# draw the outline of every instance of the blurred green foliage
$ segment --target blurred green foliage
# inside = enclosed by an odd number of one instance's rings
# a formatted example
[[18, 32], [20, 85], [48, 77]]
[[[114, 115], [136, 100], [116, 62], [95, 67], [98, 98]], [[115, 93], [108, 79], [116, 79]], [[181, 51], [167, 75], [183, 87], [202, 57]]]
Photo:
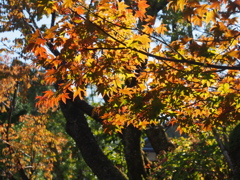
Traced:
[[158, 156], [158, 160], [155, 164], [149, 179], [154, 180], [167, 180], [171, 179], [176, 180], [201, 180], [226, 179], [230, 179], [231, 175], [230, 170], [216, 141], [211, 131], [207, 132], [200, 132], [193, 134], [188, 138], [181, 137], [173, 140], [177, 146], [177, 148], [174, 152], [164, 153], [164, 152]]

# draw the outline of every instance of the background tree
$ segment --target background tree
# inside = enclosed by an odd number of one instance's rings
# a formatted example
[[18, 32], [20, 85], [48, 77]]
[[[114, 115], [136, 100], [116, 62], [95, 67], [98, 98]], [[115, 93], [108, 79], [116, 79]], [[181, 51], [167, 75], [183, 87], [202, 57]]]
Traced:
[[[64, 128], [65, 124], [64, 118], [62, 114], [59, 110], [50, 111], [46, 113], [44, 108], [42, 114], [40, 109], [35, 108], [35, 96], [51, 88], [46, 86], [41, 85], [42, 73], [33, 68], [29, 65], [21, 62], [16, 63], [16, 60], [11, 61], [9, 57], [3, 56], [1, 60], [1, 78], [0, 78], [2, 94], [1, 95], [1, 110], [0, 114], [1, 126], [1, 147], [1, 158], [0, 162], [1, 177], [13, 178], [18, 179], [22, 178], [31, 179], [86, 179], [95, 179], [95, 176], [86, 165], [74, 143], [67, 135]], [[101, 130], [101, 126], [93, 121], [88, 121], [99, 144], [104, 150], [110, 159], [111, 159], [124, 171], [125, 164], [122, 160], [122, 148], [117, 137], [113, 136], [108, 136]], [[8, 108], [13, 101], [15, 105], [13, 109]], [[89, 96], [91, 103], [94, 103], [94, 99]], [[8, 129], [8, 122], [12, 125]], [[19, 84], [16, 90], [15, 84]], [[17, 160], [21, 161], [20, 165]], [[14, 98], [12, 94], [16, 94]], [[21, 168], [25, 170], [21, 172]], [[113, 141], [117, 143], [112, 144]]]

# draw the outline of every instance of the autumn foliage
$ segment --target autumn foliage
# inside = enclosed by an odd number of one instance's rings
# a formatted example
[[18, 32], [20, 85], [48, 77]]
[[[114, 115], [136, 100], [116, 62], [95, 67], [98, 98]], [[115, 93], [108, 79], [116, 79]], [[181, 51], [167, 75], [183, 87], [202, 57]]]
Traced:
[[[3, 113], [11, 104], [9, 94], [13, 95], [19, 83], [23, 82], [25, 89], [30, 87], [27, 71], [32, 68], [42, 70], [44, 79], [40, 82], [44, 85], [53, 86], [36, 97], [36, 105], [42, 114], [60, 107], [66, 119], [74, 118], [69, 115], [70, 109], [79, 105], [80, 112], [89, 116], [102, 124], [105, 132], [124, 134], [127, 127], [133, 127], [138, 130], [145, 130], [150, 127], [165, 123], [173, 125], [177, 123], [179, 132], [191, 133], [193, 129], [199, 131], [210, 131], [220, 126], [226, 126], [237, 123], [240, 118], [240, 80], [239, 19], [240, 1], [215, 0], [211, 1], [183, 0], [162, 1], [163, 6], [157, 6], [161, 2], [141, 0], [132, 1], [102, 0], [98, 1], [70, 0], [57, 0], [49, 1], [27, 0], [18, 1], [10, 0], [5, 3], [1, 3], [1, 28], [3, 32], [16, 30], [21, 32], [21, 37], [15, 39], [13, 47], [0, 49], [4, 52], [20, 51], [19, 60], [31, 60], [31, 65], [27, 66], [10, 66], [5, 62], [0, 64], [1, 86], [0, 108]], [[89, 87], [94, 87], [94, 94], [103, 99], [102, 104], [95, 107], [85, 105]], [[37, 126], [44, 126], [45, 115], [37, 117], [26, 116], [24, 121], [31, 124], [37, 120], [36, 128], [26, 130], [29, 134], [41, 133], [37, 130]], [[164, 11], [178, 14], [178, 19], [175, 23], [177, 27], [172, 27], [158, 16]], [[49, 138], [39, 139], [43, 144], [55, 143], [53, 134], [42, 129], [41, 135]], [[12, 141], [3, 134], [12, 129], [10, 123], [1, 125], [1, 129], [8, 128], [0, 131], [7, 144]], [[183, 28], [188, 26], [188, 31], [183, 35], [177, 35], [175, 39], [170, 37], [179, 26]], [[19, 147], [26, 153], [24, 144], [12, 144], [5, 148]], [[43, 154], [44, 145], [38, 144], [38, 148], [33, 143], [32, 148], [36, 148]], [[28, 138], [24, 135], [25, 129], [21, 129], [21, 137]], [[47, 163], [51, 172], [51, 157]], [[28, 159], [21, 163], [24, 168]], [[69, 133], [75, 140], [79, 137]]]
[[[47, 84], [58, 84], [58, 92], [46, 91], [43, 97], [38, 97], [39, 101], [38, 105], [44, 103], [49, 107], [57, 106], [60, 99], [65, 103], [67, 99], [83, 98], [86, 93], [86, 85], [95, 84], [97, 93], [110, 98], [104, 110], [104, 118], [114, 125], [122, 127], [126, 125], [133, 124], [137, 127], [145, 128], [147, 124], [157, 123], [159, 114], [164, 114], [164, 120], [178, 121], [184, 123], [199, 124], [204, 127], [237, 120], [239, 116], [239, 71], [238, 61], [239, 57], [239, 32], [236, 28], [237, 17], [229, 16], [238, 10], [239, 6], [237, 2], [226, 4], [226, 10], [222, 13], [224, 7], [219, 4], [228, 2], [208, 2], [208, 4], [202, 4], [196, 1], [171, 1], [166, 8], [183, 12], [183, 19], [196, 26], [204, 27], [211, 23], [210, 33], [196, 38], [185, 36], [176, 41], [169, 43], [162, 38], [167, 30], [166, 25], [160, 24], [153, 25], [155, 18], [145, 13], [149, 6], [146, 1], [140, 1], [131, 4], [131, 9], [123, 2], [103, 1], [89, 7], [83, 2], [64, 1], [61, 7], [58, 2], [50, 3], [44, 12], [48, 14], [57, 11], [61, 19], [43, 33], [37, 28], [34, 34], [29, 38], [26, 50], [33, 52], [39, 59], [35, 61], [38, 66], [47, 67], [45, 78]], [[138, 29], [138, 21], [144, 22], [143, 28]], [[137, 85], [133, 87], [128, 86], [127, 83], [132, 83], [137, 80]], [[50, 52], [43, 46], [51, 43]], [[53, 52], [60, 48], [60, 53]], [[72, 97], [68, 94], [73, 91]]]

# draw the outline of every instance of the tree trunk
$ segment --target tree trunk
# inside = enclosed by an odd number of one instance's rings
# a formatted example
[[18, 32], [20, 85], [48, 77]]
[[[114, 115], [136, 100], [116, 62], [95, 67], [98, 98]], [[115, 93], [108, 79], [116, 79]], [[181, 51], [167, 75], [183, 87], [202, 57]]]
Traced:
[[79, 109], [80, 104], [79, 104], [74, 101], [68, 100], [66, 104], [62, 102], [60, 102], [60, 106], [63, 113], [67, 121], [66, 126], [66, 130], [69, 135], [74, 139], [77, 145], [80, 150], [83, 157], [88, 166], [92, 169], [93, 173], [101, 180], [126, 180], [126, 178], [120, 171], [103, 153], [93, 135], [90, 128], [89, 127], [86, 119], [81, 109]]
[[229, 142], [229, 155], [231, 159], [233, 166], [233, 179], [235, 180], [239, 180], [240, 178], [240, 124], [238, 124], [233, 130], [231, 134], [230, 133]]
[[144, 163], [141, 148], [140, 141], [141, 135], [141, 131], [131, 125], [124, 129], [122, 133], [124, 148], [125, 157], [127, 164], [128, 173], [127, 173], [130, 180], [140, 180], [146, 177], [146, 172], [144, 167]]
[[160, 126], [154, 126], [148, 127], [148, 129], [146, 131], [148, 138], [156, 154], [158, 154], [162, 151], [167, 151], [174, 150], [175, 148], [175, 147], [170, 141], [169, 143], [168, 137], [164, 130], [162, 126], [158, 125]]

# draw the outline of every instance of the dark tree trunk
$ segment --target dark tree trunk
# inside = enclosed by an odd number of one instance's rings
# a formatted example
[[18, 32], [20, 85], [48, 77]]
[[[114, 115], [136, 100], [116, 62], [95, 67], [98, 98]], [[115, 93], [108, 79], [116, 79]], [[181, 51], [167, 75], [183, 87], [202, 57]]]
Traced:
[[140, 130], [130, 125], [123, 130], [122, 139], [123, 139], [125, 158], [127, 163], [128, 173], [127, 173], [130, 180], [140, 180], [147, 176], [146, 171], [144, 167], [144, 163], [142, 153], [140, 144], [141, 132]]
[[81, 109], [79, 109], [80, 104], [79, 104], [74, 101], [68, 100], [66, 104], [62, 102], [60, 102], [60, 106], [63, 113], [67, 121], [66, 126], [66, 130], [69, 135], [74, 139], [78, 147], [79, 148], [84, 159], [87, 164], [92, 170], [100, 180], [126, 180], [126, 178], [119, 170], [103, 153], [93, 135], [90, 128], [89, 127], [86, 119]]
[[230, 133], [229, 142], [229, 155], [231, 159], [233, 166], [233, 180], [239, 180], [240, 178], [240, 124], [238, 124], [233, 130], [231, 134]]
[[167, 151], [174, 150], [175, 148], [175, 147], [170, 141], [169, 143], [168, 137], [164, 130], [162, 126], [158, 125], [160, 126], [155, 126], [149, 127], [146, 131], [148, 138], [156, 154], [158, 154], [162, 151]]

